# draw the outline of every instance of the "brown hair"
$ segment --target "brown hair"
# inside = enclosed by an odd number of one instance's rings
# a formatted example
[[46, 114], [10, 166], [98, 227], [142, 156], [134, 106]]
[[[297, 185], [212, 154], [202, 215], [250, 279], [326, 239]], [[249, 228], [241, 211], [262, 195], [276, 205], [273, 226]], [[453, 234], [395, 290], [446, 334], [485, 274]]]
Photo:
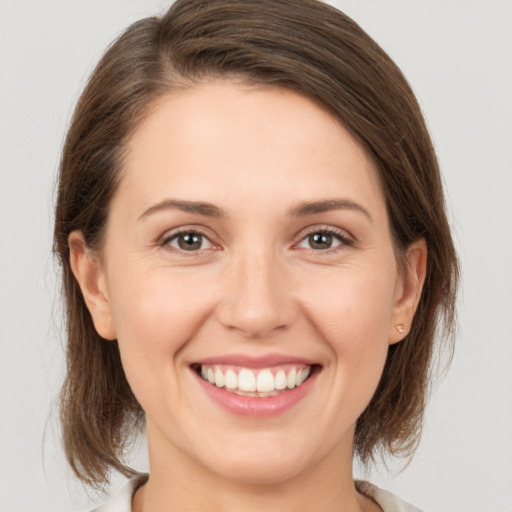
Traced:
[[445, 212], [443, 190], [436, 157], [419, 106], [402, 73], [382, 49], [351, 19], [332, 7], [315, 0], [178, 0], [161, 18], [153, 17], [134, 22], [109, 48], [94, 71], [78, 103], [65, 142], [60, 166], [54, 249], [62, 266], [67, 318], [67, 375], [61, 393], [61, 418], [66, 455], [73, 470], [84, 482], [96, 486], [106, 482], [112, 467], [129, 476], [133, 471], [122, 463], [124, 452], [132, 434], [143, 424], [143, 412], [133, 395], [123, 372], [117, 342], [107, 342], [98, 335], [70, 267], [68, 237], [73, 230], [81, 230], [89, 247], [100, 250], [109, 207], [116, 190], [126, 142], [156, 99], [176, 87], [189, 86], [213, 78], [231, 78], [254, 84], [278, 86], [305, 95], [332, 113], [360, 142], [375, 161], [386, 202], [398, 261], [403, 263], [403, 255], [411, 242], [424, 237], [428, 247], [427, 277], [412, 327], [405, 340], [390, 347], [383, 375], [372, 401], [356, 423], [355, 452], [364, 463], [373, 460], [376, 453], [412, 454], [419, 438], [436, 344], [447, 346], [453, 334], [455, 293], [458, 279], [458, 265]]

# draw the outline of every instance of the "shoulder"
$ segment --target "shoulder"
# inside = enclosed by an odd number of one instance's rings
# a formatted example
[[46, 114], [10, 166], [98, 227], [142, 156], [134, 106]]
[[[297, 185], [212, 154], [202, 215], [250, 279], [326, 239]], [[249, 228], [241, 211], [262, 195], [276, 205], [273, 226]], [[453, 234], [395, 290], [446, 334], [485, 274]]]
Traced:
[[136, 490], [148, 480], [148, 474], [137, 474], [126, 483], [119, 492], [105, 503], [91, 510], [90, 512], [131, 512], [131, 508], [132, 498]]
[[423, 512], [419, 509], [403, 501], [395, 495], [368, 482], [364, 481], [356, 481], [355, 483], [357, 491], [372, 499], [382, 508], [383, 512]]

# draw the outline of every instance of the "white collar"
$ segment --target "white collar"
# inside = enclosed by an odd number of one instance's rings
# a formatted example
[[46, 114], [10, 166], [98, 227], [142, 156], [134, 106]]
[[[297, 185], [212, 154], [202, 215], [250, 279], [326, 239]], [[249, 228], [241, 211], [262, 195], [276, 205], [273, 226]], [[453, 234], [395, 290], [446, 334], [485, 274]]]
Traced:
[[[381, 507], [384, 512], [421, 512], [421, 510], [403, 501], [395, 495], [368, 482], [364, 481], [356, 481], [355, 484], [357, 490], [374, 501]], [[133, 495], [139, 487], [147, 482], [149, 475], [142, 473], [136, 475], [130, 479], [120, 491], [106, 503], [90, 511], [91, 512], [131, 512], [131, 506]]]

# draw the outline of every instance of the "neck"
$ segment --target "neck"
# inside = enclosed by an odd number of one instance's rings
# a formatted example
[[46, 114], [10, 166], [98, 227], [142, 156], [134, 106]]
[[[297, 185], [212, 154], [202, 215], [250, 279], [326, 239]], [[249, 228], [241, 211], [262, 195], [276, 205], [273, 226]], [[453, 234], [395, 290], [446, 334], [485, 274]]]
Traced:
[[171, 509], [185, 512], [200, 510], [207, 512], [221, 511], [226, 512], [244, 510], [244, 512], [288, 512], [300, 510], [359, 512], [367, 512], [380, 510], [375, 504], [357, 493], [354, 486], [352, 472], [352, 444], [347, 451], [343, 446], [339, 446], [316, 464], [304, 471], [278, 482], [268, 483], [255, 483], [235, 480], [218, 474], [202, 466], [182, 452], [174, 447], [164, 450], [157, 450], [150, 436], [148, 442], [151, 473], [148, 482], [135, 495], [132, 506], [133, 512], [158, 512]]

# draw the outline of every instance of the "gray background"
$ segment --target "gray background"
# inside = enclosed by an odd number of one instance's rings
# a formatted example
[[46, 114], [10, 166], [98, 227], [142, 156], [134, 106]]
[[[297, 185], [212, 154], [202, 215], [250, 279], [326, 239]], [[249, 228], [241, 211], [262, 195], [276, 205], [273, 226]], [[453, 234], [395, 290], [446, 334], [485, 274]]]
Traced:
[[[369, 478], [428, 511], [512, 511], [512, 25], [512, 2], [508, 0], [354, 0], [332, 2], [353, 17], [390, 53], [408, 77], [424, 109], [437, 148], [446, 183], [449, 206], [464, 273], [459, 316], [460, 329], [452, 368], [435, 392], [428, 412], [424, 437], [417, 455], [405, 472], [388, 474], [381, 468]], [[168, 2], [160, 0], [62, 0], [4, 0], [0, 2], [1, 29], [0, 278], [0, 511], [69, 511], [87, 508], [93, 501], [68, 473], [60, 450], [54, 402], [63, 371], [61, 315], [51, 251], [52, 202], [55, 176], [63, 136], [78, 94], [95, 62], [115, 35], [133, 20], [162, 11]], [[136, 456], [137, 469], [145, 469], [143, 446]], [[122, 484], [122, 479], [115, 478], [114, 488]]]

